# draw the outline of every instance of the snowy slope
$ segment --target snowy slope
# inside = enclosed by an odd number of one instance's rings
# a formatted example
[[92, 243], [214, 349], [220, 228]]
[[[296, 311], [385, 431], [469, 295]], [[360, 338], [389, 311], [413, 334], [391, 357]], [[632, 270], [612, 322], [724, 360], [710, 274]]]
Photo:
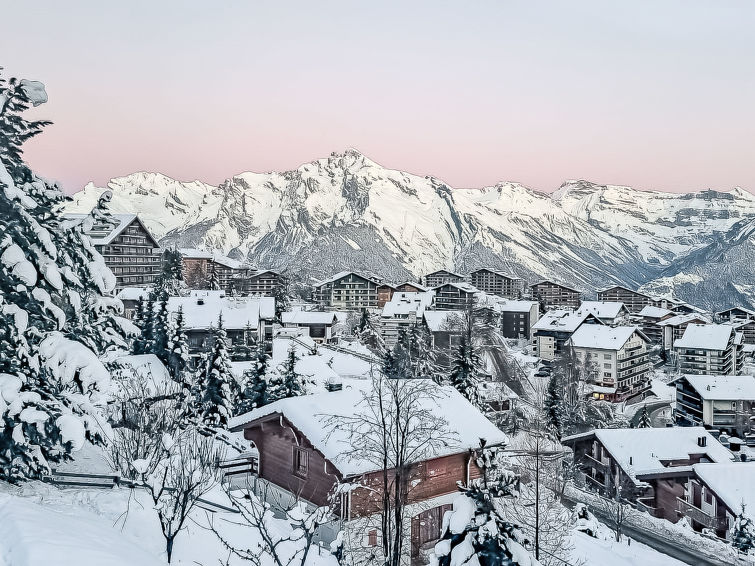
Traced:
[[[139, 213], [164, 244], [219, 248], [225, 253], [267, 267], [294, 266], [308, 275], [320, 277], [348, 268], [367, 270], [398, 280], [441, 268], [472, 269], [485, 264], [529, 278], [554, 277], [587, 291], [612, 283], [639, 285], [656, 278], [676, 260], [707, 245], [714, 236], [726, 235], [737, 221], [755, 217], [755, 196], [738, 189], [726, 194], [709, 191], [684, 195], [637, 191], [627, 187], [597, 185], [583, 181], [569, 181], [551, 196], [511, 182], [481, 189], [454, 189], [434, 177], [422, 177], [380, 166], [353, 149], [305, 164], [292, 172], [242, 173], [215, 187], [198, 182], [182, 183], [157, 174], [140, 173], [112, 180], [107, 186], [113, 191], [112, 210]], [[103, 189], [90, 184], [73, 198], [72, 210], [90, 209]]]

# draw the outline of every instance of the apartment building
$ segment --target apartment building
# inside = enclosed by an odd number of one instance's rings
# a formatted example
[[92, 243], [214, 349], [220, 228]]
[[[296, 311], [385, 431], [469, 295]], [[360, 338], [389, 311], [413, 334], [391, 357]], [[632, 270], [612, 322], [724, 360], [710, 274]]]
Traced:
[[546, 310], [555, 309], [577, 309], [581, 301], [581, 293], [577, 290], [555, 282], [544, 280], [530, 286], [530, 290], [532, 298], [544, 304]]
[[522, 279], [495, 270], [484, 268], [471, 272], [470, 279], [471, 285], [482, 292], [506, 298], [516, 299], [520, 298], [523, 290], [523, 284]]
[[566, 347], [571, 346], [588, 379], [594, 386], [593, 398], [615, 402], [620, 402], [640, 394], [649, 389], [651, 367], [647, 347], [650, 341], [637, 327], [627, 326], [618, 326], [612, 327], [605, 325], [583, 324], [570, 337]]
[[382, 284], [372, 277], [348, 271], [343, 271], [316, 284], [313, 289], [313, 299], [321, 308], [341, 310], [358, 310], [378, 308], [378, 289]]
[[458, 283], [465, 281], [463, 275], [446, 270], [438, 270], [424, 276], [423, 281], [424, 286], [428, 288], [433, 288], [444, 284], [453, 282]]
[[755, 377], [748, 375], [735, 376], [727, 375], [682, 375], [668, 385], [675, 385], [676, 405], [673, 418], [679, 426], [704, 426], [708, 428], [714, 428], [735, 436], [743, 437], [751, 432], [755, 415]]
[[737, 375], [741, 374], [744, 358], [742, 333], [736, 331], [735, 326], [724, 324], [719, 325], [711, 324], [689, 324], [682, 337], [674, 342], [674, 350], [680, 372], [684, 374], [713, 375]]

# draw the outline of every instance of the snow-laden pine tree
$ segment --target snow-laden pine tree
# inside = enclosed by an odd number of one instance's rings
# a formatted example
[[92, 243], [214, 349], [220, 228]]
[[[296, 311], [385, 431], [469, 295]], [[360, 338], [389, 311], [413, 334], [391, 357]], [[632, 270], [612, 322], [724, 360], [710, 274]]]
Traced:
[[432, 340], [432, 336], [426, 326], [422, 324], [418, 324], [411, 327], [409, 333], [409, 339], [410, 351], [412, 355], [412, 378], [431, 379], [439, 384], [443, 378], [442, 373], [437, 363], [437, 354], [433, 346]]
[[152, 339], [150, 345], [146, 348], [146, 353], [154, 353], [163, 363], [168, 364], [170, 360], [171, 348], [171, 339], [173, 331], [168, 310], [168, 294], [164, 292], [158, 297], [157, 304], [157, 310], [154, 314], [152, 329]]
[[475, 348], [472, 342], [467, 340], [466, 336], [462, 334], [459, 345], [454, 356], [451, 361], [451, 370], [449, 374], [449, 383], [470, 401], [474, 406], [480, 406], [479, 389], [479, 384], [481, 380], [481, 364]]
[[[102, 411], [106, 403], [110, 384], [109, 372], [97, 357], [98, 349], [106, 347], [117, 334], [113, 329], [129, 326], [122, 320], [116, 320], [113, 313], [123, 307], [112, 296], [115, 279], [85, 235], [64, 225], [60, 209], [66, 199], [58, 185], [36, 175], [22, 159], [22, 144], [40, 132], [50, 122], [25, 120], [23, 114], [30, 104], [37, 105], [48, 100], [43, 85], [37, 82], [0, 77], [0, 241], [0, 426], [0, 479], [15, 481], [40, 475], [48, 470], [50, 464], [67, 458], [87, 441], [100, 441], [106, 433]], [[115, 332], [112, 336], [93, 336], [94, 330], [79, 336], [83, 324]]]
[[736, 517], [732, 533], [732, 545], [740, 552], [747, 554], [755, 547], [755, 525], [751, 519], [745, 515], [745, 505], [742, 504], [741, 513]]
[[213, 261], [211, 268], [208, 278], [208, 288], [211, 290], [220, 290], [221, 288], [220, 282], [216, 267]]
[[154, 290], [159, 296], [164, 294], [168, 296], [183, 296], [186, 292], [187, 287], [184, 280], [183, 267], [183, 259], [181, 253], [176, 249], [166, 249], [163, 254], [161, 271], [156, 278], [154, 285]]
[[208, 359], [203, 378], [198, 383], [199, 410], [198, 415], [203, 423], [214, 427], [225, 427], [232, 416], [238, 395], [239, 386], [232, 374], [228, 352], [227, 337], [221, 313], [215, 333], [213, 350]]
[[439, 566], [463, 566], [469, 564], [478, 564], [482, 566], [538, 566], [539, 562], [525, 549], [521, 533], [515, 525], [505, 519], [501, 514], [497, 499], [510, 497], [514, 494], [517, 478], [510, 472], [494, 463], [497, 457], [494, 451], [484, 449], [478, 459], [483, 471], [483, 479], [470, 481], [469, 485], [458, 487], [463, 495], [453, 501], [453, 510], [443, 519], [444, 531], [441, 539], [433, 550]]
[[650, 416], [647, 409], [647, 406], [645, 405], [642, 410], [638, 423], [638, 428], [651, 428], [652, 424]]
[[187, 338], [185, 330], [183, 307], [180, 307], [177, 313], [175, 322], [172, 326], [172, 335], [170, 341], [170, 353], [167, 366], [173, 380], [180, 385], [179, 400], [183, 406], [181, 414], [187, 414], [193, 385], [193, 373], [190, 368], [190, 357]]
[[296, 353], [295, 345], [292, 341], [285, 359], [276, 370], [275, 374], [270, 379], [268, 393], [270, 400], [277, 400], [302, 395], [304, 394], [303, 377], [296, 370], [296, 365], [299, 359]]
[[140, 332], [133, 342], [132, 347], [133, 354], [139, 354], [152, 353], [154, 346], [155, 306], [155, 297], [153, 293], [149, 293], [147, 299], [140, 301], [138, 317], [134, 317], [134, 323]]
[[269, 356], [265, 350], [265, 346], [263, 342], [259, 340], [254, 352], [254, 366], [244, 374], [244, 380], [241, 387], [241, 393], [239, 397], [236, 409], [236, 414], [243, 414], [255, 408], [261, 407], [270, 402], [270, 395], [268, 391], [267, 375], [269, 363]]

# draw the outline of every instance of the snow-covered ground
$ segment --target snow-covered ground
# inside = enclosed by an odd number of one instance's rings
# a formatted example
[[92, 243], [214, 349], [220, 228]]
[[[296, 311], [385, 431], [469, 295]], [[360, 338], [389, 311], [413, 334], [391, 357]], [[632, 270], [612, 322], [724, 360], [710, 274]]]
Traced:
[[592, 537], [580, 532], [574, 532], [571, 541], [573, 548], [571, 555], [571, 563], [587, 566], [685, 566], [685, 563], [667, 555], [659, 552], [635, 540], [628, 544], [626, 539], [618, 543], [612, 538], [601, 539]]
[[[165, 546], [151, 501], [145, 491], [125, 489], [59, 488], [38, 482], [14, 486], [0, 482], [0, 566], [151, 566], [166, 563]], [[234, 544], [244, 548], [253, 548], [260, 537], [250, 527], [235, 524], [236, 515], [229, 513], [212, 514], [201, 509], [195, 509], [186, 528], [176, 539], [172, 564], [188, 566], [224, 564], [230, 553], [209, 529], [210, 521], [214, 521], [216, 528]], [[330, 553], [314, 551], [308, 557], [307, 566], [338, 566]], [[292, 529], [285, 521], [275, 519], [274, 528], [282, 537]], [[225, 494], [219, 491], [207, 497], [215, 501], [225, 499]], [[231, 556], [229, 565], [236, 566], [248, 563]], [[262, 566], [273, 566], [273, 560], [262, 560]]]

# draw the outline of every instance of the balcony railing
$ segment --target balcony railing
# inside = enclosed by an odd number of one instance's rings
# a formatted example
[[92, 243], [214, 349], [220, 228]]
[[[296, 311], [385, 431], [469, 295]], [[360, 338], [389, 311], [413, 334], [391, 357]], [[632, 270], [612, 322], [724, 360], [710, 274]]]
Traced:
[[715, 517], [708, 514], [701, 509], [686, 501], [680, 498], [677, 498], [677, 502], [676, 509], [679, 513], [692, 519], [705, 527], [717, 530], [724, 530], [728, 527], [728, 523], [725, 517]]

